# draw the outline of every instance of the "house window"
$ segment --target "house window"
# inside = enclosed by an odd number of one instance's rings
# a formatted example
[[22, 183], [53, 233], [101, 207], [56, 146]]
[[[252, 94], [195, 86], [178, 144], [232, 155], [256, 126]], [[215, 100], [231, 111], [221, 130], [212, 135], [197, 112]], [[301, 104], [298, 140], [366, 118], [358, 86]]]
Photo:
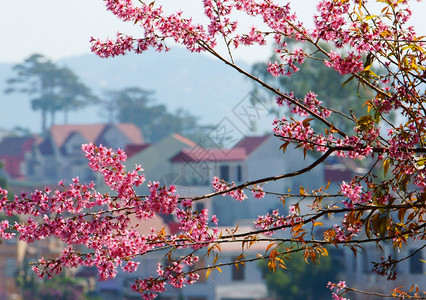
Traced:
[[[245, 266], [242, 264], [238, 264], [238, 266], [237, 267], [234, 263], [232, 266], [232, 280], [235, 281], [241, 281], [245, 279]], [[235, 261], [237, 260], [237, 257], [236, 257], [232, 260]]]
[[82, 145], [80, 144], [75, 144], [71, 146], [71, 149], [72, 153], [79, 153], [80, 155]]
[[195, 211], [201, 212], [200, 211], [205, 208], [205, 204], [200, 202], [196, 202], [198, 203], [195, 203]]
[[8, 257], [10, 258], [6, 258], [5, 263], [5, 275], [8, 277], [12, 277], [16, 276], [15, 271], [16, 273], [16, 258], [12, 258]]
[[358, 262], [356, 258], [358, 257], [354, 255], [352, 258], [352, 268], [354, 272], [357, 272], [357, 262]]
[[30, 176], [35, 174], [35, 162], [32, 160], [28, 162], [27, 167], [27, 175], [31, 175]]
[[52, 178], [56, 178], [57, 176], [57, 171], [56, 167], [58, 167], [52, 164], [54, 163], [46, 165], [45, 166], [44, 170], [45, 172], [45, 176], [50, 179]]
[[220, 178], [224, 180], [224, 181], [228, 181], [230, 180], [229, 175], [229, 166], [225, 165], [221, 166], [220, 167]]
[[419, 252], [415, 253], [416, 250], [410, 250], [410, 255], [412, 255], [410, 258], [409, 262], [410, 264], [410, 273], [415, 274], [422, 274], [423, 272], [423, 265], [424, 263], [422, 262], [423, 258], [422, 255], [422, 251], [417, 251]]
[[243, 166], [239, 165], [237, 167], [237, 181], [240, 182], [242, 181], [242, 167]]
[[370, 273], [371, 269], [370, 265], [369, 264], [369, 260], [367, 252], [364, 252], [362, 256], [362, 269], [363, 273], [367, 274]]

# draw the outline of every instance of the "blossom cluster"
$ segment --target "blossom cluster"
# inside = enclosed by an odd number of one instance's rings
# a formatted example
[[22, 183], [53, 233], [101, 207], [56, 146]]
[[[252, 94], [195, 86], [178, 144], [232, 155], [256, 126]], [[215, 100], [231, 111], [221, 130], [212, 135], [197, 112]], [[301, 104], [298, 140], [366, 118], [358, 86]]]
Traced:
[[257, 199], [261, 199], [265, 197], [266, 193], [263, 189], [263, 187], [259, 186], [255, 186], [251, 188], [253, 196]]
[[294, 209], [291, 209], [289, 214], [286, 216], [281, 215], [278, 210], [271, 211], [273, 212], [268, 214], [259, 216], [254, 222], [255, 227], [259, 228], [263, 230], [265, 235], [271, 235], [275, 233], [279, 229], [285, 230], [295, 224], [303, 222], [303, 218], [299, 217], [296, 213]]
[[[284, 93], [253, 76], [246, 75], [275, 93], [279, 106], [286, 106], [288, 114], [273, 121], [273, 133], [284, 142], [284, 149], [291, 143], [303, 150], [323, 153], [322, 158], [332, 153], [341, 158], [366, 160], [371, 163], [362, 175], [341, 183], [337, 195], [328, 195], [322, 190], [320, 195], [301, 193], [295, 196], [307, 201], [312, 196], [311, 213], [303, 216], [295, 203], [285, 217], [277, 209], [256, 219], [255, 225], [259, 232], [269, 235], [281, 229], [292, 228], [291, 238], [303, 246], [307, 246], [305, 225], [319, 226], [318, 218], [336, 211], [345, 215], [342, 221], [324, 232], [324, 242], [336, 245], [352, 243], [364, 226], [367, 235], [394, 241], [395, 248], [409, 238], [418, 239], [422, 229], [426, 183], [424, 82], [426, 77], [426, 44], [407, 23], [411, 14], [407, 1], [379, 1], [382, 9], [371, 15], [368, 1], [348, 1], [320, 0], [312, 29], [307, 29], [287, 4], [256, 0], [202, 0], [206, 22], [202, 24], [184, 16], [183, 11], [167, 14], [154, 2], [123, 0], [104, 0], [107, 9], [123, 21], [141, 27], [139, 38], [119, 32], [114, 40], [91, 39], [91, 50], [103, 59], [132, 52], [141, 53], [151, 48], [157, 51], [168, 51], [167, 41], [182, 45], [192, 52], [206, 51], [245, 74], [234, 62], [232, 52], [241, 46], [266, 45], [270, 36], [274, 43], [274, 61], [269, 63], [267, 69], [272, 76], [292, 76], [308, 59], [316, 59], [368, 90], [367, 115], [357, 117], [356, 112], [345, 113], [324, 107], [313, 90], [298, 100], [290, 90]], [[159, 182], [148, 182], [148, 196], [137, 195], [135, 188], [145, 183], [142, 166], [137, 166], [129, 172], [124, 166], [126, 159], [124, 151], [88, 144], [82, 147], [92, 170], [100, 174], [112, 193], [100, 194], [93, 183], [82, 183], [77, 176], [68, 184], [59, 181], [57, 189], [46, 188], [8, 198], [7, 190], [0, 188], [0, 209], [8, 216], [17, 215], [26, 216], [19, 223], [11, 224], [7, 221], [0, 222], [0, 238], [8, 239], [18, 236], [20, 240], [30, 243], [50, 237], [59, 238], [65, 245], [61, 255], [54, 259], [41, 259], [34, 269], [38, 276], [51, 278], [65, 268], [95, 266], [102, 281], [114, 278], [120, 268], [126, 272], [135, 272], [140, 266], [136, 257], [154, 251], [165, 249], [188, 249], [191, 254], [170, 260], [168, 265], [158, 265], [156, 277], [138, 279], [131, 288], [149, 300], [165, 290], [167, 284], [179, 288], [197, 281], [199, 276], [191, 270], [199, 258], [195, 253], [211, 244], [230, 240], [223, 237], [214, 226], [219, 221], [206, 210], [193, 211], [191, 199], [180, 199], [174, 186], [161, 186]], [[162, 231], [142, 234], [132, 225], [131, 216], [139, 221], [153, 219], [156, 214], [171, 215], [178, 223], [178, 234], [167, 235]], [[212, 184], [216, 194], [227, 195], [241, 202], [247, 198], [243, 188], [215, 177]], [[237, 17], [241, 12], [264, 24], [241, 29]], [[331, 116], [344, 118], [353, 122], [353, 130], [345, 133], [331, 121]], [[328, 285], [333, 291], [333, 299], [342, 299], [346, 289], [345, 281]], [[266, 194], [261, 185], [245, 186], [257, 198], [263, 198]], [[321, 202], [328, 196], [344, 200], [329, 206]], [[217, 46], [223, 40], [229, 60], [220, 54]], [[321, 132], [310, 125], [313, 120], [324, 125]], [[376, 267], [382, 274], [389, 261]], [[391, 118], [394, 111], [402, 116], [398, 121]], [[377, 74], [371, 69], [379, 65], [382, 71]], [[77, 250], [82, 246], [88, 249], [84, 255]], [[303, 47], [292, 47], [291, 39]], [[323, 43], [335, 46], [329, 51]], [[398, 214], [399, 224], [392, 216]]]
[[[218, 192], [228, 191], [226, 190], [231, 189], [232, 189], [236, 186], [235, 183], [228, 184], [222, 180], [215, 176], [213, 179], [212, 184], [214, 190]], [[242, 189], [234, 189], [222, 194], [222, 196], [226, 196], [226, 195], [230, 196], [239, 201], [243, 201], [243, 200], [247, 199], [247, 195], [245, 193]]]
[[[336, 284], [337, 283], [328, 282], [327, 287], [334, 292], [332, 292], [332, 299], [335, 300], [349, 300], [349, 298], [344, 298], [346, 297], [341, 296], [341, 293], [345, 292], [346, 284], [346, 282], [344, 281], [340, 281]], [[334, 291], [335, 289], [335, 293]]]
[[157, 265], [157, 277], [151, 277], [143, 279], [137, 279], [131, 287], [135, 292], [139, 292], [144, 299], [148, 300], [153, 299], [158, 296], [158, 294], [165, 291], [165, 283], [167, 282], [175, 288], [181, 288], [185, 286], [185, 284], [193, 284], [198, 281], [199, 275], [192, 272], [187, 272], [187, 268], [193, 266], [199, 259], [199, 257], [195, 255], [188, 255], [183, 259], [176, 261], [171, 261], [168, 266]]
[[[321, 106], [322, 101], [318, 100], [316, 93], [310, 92], [305, 95], [304, 99], [296, 99], [293, 93], [289, 93], [287, 96], [292, 99], [298, 102], [303, 104], [305, 107], [314, 112], [320, 116], [326, 119], [331, 115], [331, 111], [328, 109]], [[309, 112], [308, 112], [303, 108], [294, 104], [294, 102], [290, 102], [288, 99], [282, 97], [278, 97], [276, 101], [279, 106], [283, 106], [285, 102], [291, 110], [290, 112], [293, 114], [297, 114], [301, 117], [305, 117], [309, 116]]]
[[11, 227], [8, 220], [4, 220], [0, 222], [0, 238], [7, 240], [14, 238], [15, 234], [16, 233], [10, 232], [7, 231], [10, 230]]

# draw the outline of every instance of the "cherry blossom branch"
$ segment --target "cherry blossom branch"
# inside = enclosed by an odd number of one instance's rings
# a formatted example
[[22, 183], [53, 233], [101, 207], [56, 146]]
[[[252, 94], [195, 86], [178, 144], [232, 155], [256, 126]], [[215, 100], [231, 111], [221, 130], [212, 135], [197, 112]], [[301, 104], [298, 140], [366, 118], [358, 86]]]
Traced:
[[201, 196], [192, 198], [192, 201], [195, 201], [210, 198], [215, 196], [224, 194], [228, 193], [232, 191], [240, 190], [246, 187], [257, 184], [271, 181], [275, 181], [286, 178], [294, 177], [310, 171], [320, 164], [329, 156], [336, 150], [334, 149], [330, 149], [313, 163], [306, 167], [297, 171], [293, 172], [265, 178], [260, 179], [247, 182], [243, 184], [228, 188], [225, 190], [211, 193]]
[[198, 43], [210, 53], [226, 64], [230, 66], [240, 73], [252, 80], [258, 83], [265, 88], [269, 90], [278, 96], [283, 98], [307, 112], [314, 117], [323, 123], [329, 128], [333, 128], [339, 134], [344, 137], [347, 135], [344, 133], [318, 114], [304, 105], [298, 101], [287, 95], [283, 93], [277, 89], [272, 87], [265, 82], [249, 73], [233, 63], [228, 61], [207, 45], [201, 41]]
[[414, 251], [409, 255], [405, 257], [395, 261], [395, 263], [399, 263], [412, 257], [414, 257], [414, 256], [425, 248], [426, 248], [426, 244], [422, 246]]
[[[244, 237], [250, 235], [262, 234], [272, 232], [283, 229], [287, 228], [291, 228], [296, 225], [305, 225], [313, 222], [321, 217], [325, 215], [332, 214], [339, 214], [351, 212], [358, 212], [369, 211], [371, 216], [374, 212], [374, 211], [383, 209], [383, 206], [372, 206], [361, 206], [350, 209], [346, 208], [331, 209], [327, 210], [323, 210], [318, 213], [311, 216], [306, 215], [307, 218], [300, 221], [293, 222], [279, 226], [273, 227], [266, 229], [252, 231], [245, 233], [236, 234], [227, 236], [223, 236], [222, 238], [235, 238]], [[421, 203], [419, 204], [393, 205], [387, 206], [387, 209], [393, 209], [398, 210], [402, 208], [410, 209], [415, 208], [426, 208], [426, 203]], [[353, 243], [362, 242], [387, 240], [395, 238], [397, 236], [391, 236], [389, 237], [374, 239], [369, 238], [364, 240], [354, 240]], [[413, 231], [416, 231], [426, 227], [426, 224], [417, 226]], [[408, 235], [411, 231], [407, 231], [403, 233]], [[322, 243], [330, 243], [329, 241], [325, 241]], [[347, 243], [350, 241], [343, 241], [343, 243]], [[322, 241], [314, 241], [320, 243]]]
[[[344, 287], [345, 292], [350, 291], [366, 295], [379, 297], [384, 298], [391, 298], [396, 299], [394, 298], [407, 299], [417, 299], [422, 300], [426, 299], [426, 297], [422, 296], [416, 295], [413, 296], [406, 293], [402, 295], [397, 295], [399, 294], [394, 291], [396, 290], [391, 291], [395, 293], [395, 294], [385, 294], [374, 292], [366, 291], [358, 289], [348, 287]], [[341, 296], [344, 293], [340, 293]]]

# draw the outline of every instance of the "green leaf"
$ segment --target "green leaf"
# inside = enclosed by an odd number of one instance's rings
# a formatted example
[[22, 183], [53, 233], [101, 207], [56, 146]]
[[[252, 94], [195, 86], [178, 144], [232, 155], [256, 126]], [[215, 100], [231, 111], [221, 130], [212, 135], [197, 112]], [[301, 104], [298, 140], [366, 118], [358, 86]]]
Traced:
[[377, 17], [377, 15], [371, 15], [367, 16], [364, 20], [365, 21], [367, 21], [373, 18]]
[[379, 233], [382, 238], [386, 236], [387, 226], [388, 220], [387, 216], [381, 216], [379, 219], [378, 229]]
[[342, 85], [342, 88], [348, 83], [356, 76], [353, 75], [347, 79]]
[[390, 165], [390, 159], [388, 158], [386, 158], [383, 163], [384, 171], [384, 175], [385, 177], [387, 173]]
[[417, 160], [416, 161], [417, 166], [420, 168], [424, 167], [426, 163], [426, 158], [422, 157], [424, 158], [421, 158]]

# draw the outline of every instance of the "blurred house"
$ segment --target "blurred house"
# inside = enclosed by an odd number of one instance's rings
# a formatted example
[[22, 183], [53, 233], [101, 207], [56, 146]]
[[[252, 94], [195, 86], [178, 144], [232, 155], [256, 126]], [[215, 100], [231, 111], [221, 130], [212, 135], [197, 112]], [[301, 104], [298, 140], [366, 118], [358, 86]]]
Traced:
[[118, 148], [124, 149], [128, 144], [144, 144], [142, 133], [134, 124], [126, 123], [119, 124], [88, 124], [56, 125], [52, 126], [43, 140], [35, 146], [31, 152], [26, 157], [26, 162], [27, 176], [28, 180], [49, 184], [56, 183], [60, 180], [70, 181], [73, 178], [78, 176], [81, 181], [88, 181], [95, 180], [95, 175], [88, 166], [87, 161], [81, 149], [82, 144], [89, 143], [93, 143], [107, 147]]
[[[284, 154], [280, 149], [281, 141], [273, 136], [268, 135], [264, 136], [249, 136], [242, 139], [231, 149], [207, 149], [198, 146], [190, 149], [184, 149], [171, 158], [173, 172], [179, 174], [182, 186], [186, 184], [189, 196], [198, 196], [212, 192], [211, 180], [215, 176], [228, 182], [233, 182], [237, 184], [258, 179], [284, 174], [296, 171], [311, 164], [315, 159], [308, 154], [305, 158], [302, 150], [289, 148]], [[210, 209], [212, 213], [218, 216], [220, 224], [224, 226], [230, 226], [245, 220], [252, 220], [258, 216], [280, 207], [279, 196], [269, 195], [260, 200], [254, 198], [248, 190], [247, 193], [248, 199], [241, 202], [233, 200], [228, 197], [218, 196], [213, 199], [207, 199], [196, 203], [196, 210], [205, 207]], [[324, 184], [322, 167], [320, 166], [305, 174], [276, 181], [272, 180], [263, 186], [266, 191], [278, 193], [286, 193], [292, 190], [299, 191], [300, 186], [306, 185], [319, 187]]]
[[32, 148], [36, 141], [36, 137], [28, 137], [6, 136], [0, 143], [0, 161], [4, 163], [3, 169], [7, 174], [9, 179], [20, 180], [26, 180], [25, 157], [26, 153], [30, 152]]
[[125, 164], [129, 168], [133, 167], [138, 164], [141, 164], [145, 174], [147, 182], [152, 181], [158, 181], [164, 185], [177, 184], [175, 176], [179, 177], [180, 174], [175, 174], [171, 172], [172, 169], [170, 159], [184, 149], [190, 149], [196, 146], [194, 142], [178, 134], [173, 133], [157, 142], [130, 156]]
[[[173, 133], [152, 144], [130, 144], [125, 147], [125, 152], [127, 156], [127, 160], [125, 164], [127, 171], [134, 169], [136, 165], [141, 165], [143, 169], [143, 174], [145, 175], [146, 181], [142, 186], [135, 188], [136, 192], [141, 195], [145, 195], [150, 191], [147, 187], [148, 182], [158, 181], [162, 185], [168, 185], [173, 184], [177, 185], [178, 193], [181, 194], [185, 192], [180, 188], [186, 188], [178, 185], [180, 174], [174, 173], [170, 170], [172, 170], [170, 159], [172, 157], [185, 148], [191, 148], [197, 146], [194, 142], [178, 134]], [[101, 174], [98, 174], [97, 179], [97, 190], [102, 193], [105, 192], [111, 192], [104, 182]]]

